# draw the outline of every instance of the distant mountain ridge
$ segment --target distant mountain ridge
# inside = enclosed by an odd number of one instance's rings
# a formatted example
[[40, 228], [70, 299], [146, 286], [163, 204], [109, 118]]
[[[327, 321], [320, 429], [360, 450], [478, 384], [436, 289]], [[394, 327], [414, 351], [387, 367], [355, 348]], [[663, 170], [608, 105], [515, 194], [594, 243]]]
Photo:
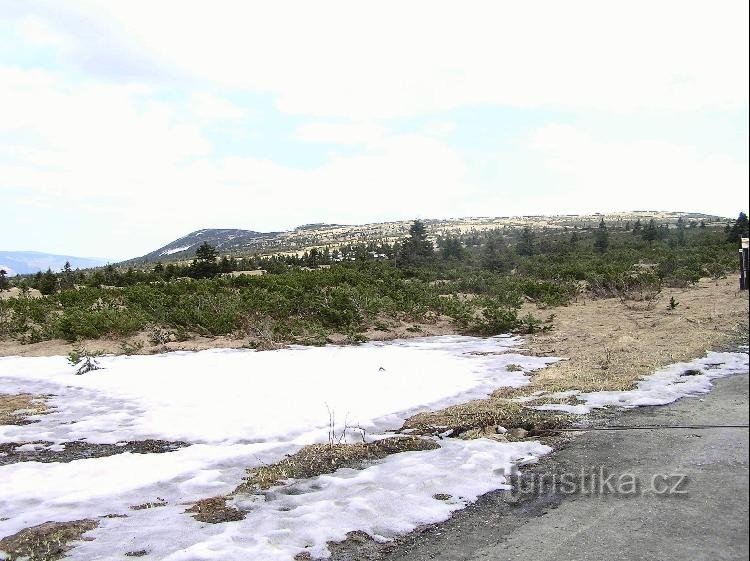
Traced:
[[[407, 236], [411, 220], [405, 220], [357, 225], [312, 223], [299, 226], [291, 230], [275, 232], [264, 232], [240, 229], [203, 229], [192, 232], [142, 256], [124, 261], [118, 265], [135, 266], [158, 262], [188, 261], [194, 258], [196, 249], [205, 241], [216, 248], [220, 255], [243, 256], [255, 254], [300, 253], [313, 247], [338, 247], [342, 245], [365, 243], [372, 241], [385, 241], [390, 243]], [[536, 216], [472, 217], [448, 219], [423, 219], [430, 236], [447, 235], [497, 228], [518, 228], [526, 226], [545, 229], [571, 229], [596, 227], [602, 218], [609, 224], [623, 226], [626, 222], [645, 221], [654, 218], [657, 222], [675, 224], [679, 218], [689, 221], [704, 221], [708, 224], [725, 224], [726, 218], [699, 213], [658, 211], [634, 211], [614, 213], [578, 215]]]
[[49, 268], [55, 271], [61, 270], [64, 266], [66, 262], [69, 262], [72, 268], [90, 268], [104, 265], [109, 261], [99, 258], [91, 258], [62, 255], [31, 251], [0, 251], [0, 269], [4, 269], [9, 276], [14, 276], [17, 274], [33, 274], [39, 271], [45, 271]]
[[257, 245], [258, 240], [275, 238], [278, 233], [264, 233], [250, 230], [234, 229], [203, 229], [192, 232], [165, 245], [141, 257], [129, 260], [124, 263], [154, 262], [163, 260], [170, 261], [191, 258], [195, 255], [195, 250], [202, 244], [206, 242], [216, 248], [221, 253], [231, 253], [244, 247]]

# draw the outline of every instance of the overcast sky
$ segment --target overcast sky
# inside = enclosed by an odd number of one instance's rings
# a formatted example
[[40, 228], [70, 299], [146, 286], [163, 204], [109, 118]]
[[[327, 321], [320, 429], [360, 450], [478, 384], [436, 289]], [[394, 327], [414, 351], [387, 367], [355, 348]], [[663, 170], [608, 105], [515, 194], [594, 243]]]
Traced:
[[731, 217], [747, 207], [748, 165], [748, 1], [739, 1], [441, 2], [437, 0], [400, 2], [209, 2], [120, 0], [47, 2], [0, 0], [0, 249], [43, 251], [118, 259], [140, 255], [193, 230], [215, 226], [277, 231], [310, 222], [360, 223], [395, 219], [659, 209], [707, 212]]

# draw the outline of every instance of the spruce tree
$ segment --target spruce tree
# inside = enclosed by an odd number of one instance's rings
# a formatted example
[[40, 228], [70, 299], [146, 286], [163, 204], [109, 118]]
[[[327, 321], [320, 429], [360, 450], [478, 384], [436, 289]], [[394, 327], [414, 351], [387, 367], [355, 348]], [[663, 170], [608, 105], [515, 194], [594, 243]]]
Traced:
[[607, 227], [603, 218], [600, 221], [596, 234], [594, 244], [594, 248], [600, 253], [605, 253], [609, 245], [609, 233]]
[[40, 275], [39, 286], [37, 287], [43, 295], [49, 295], [55, 292], [57, 288], [57, 279], [55, 275], [49, 267], [46, 272]]
[[220, 268], [217, 262], [216, 249], [205, 241], [196, 251], [195, 258], [188, 269], [188, 275], [195, 279], [206, 278], [213, 278], [220, 272]]
[[658, 234], [656, 225], [654, 219], [651, 219], [648, 224], [647, 227], [643, 229], [642, 235], [642, 239], [649, 242], [649, 245], [652, 245], [657, 238]]
[[727, 241], [739, 243], [742, 237], [748, 237], [748, 216], [744, 212], [740, 212], [738, 217], [734, 224], [730, 228], [727, 235]]
[[70, 263], [66, 261], [61, 274], [60, 279], [59, 285], [61, 290], [68, 290], [74, 288], [74, 278]]
[[431, 241], [428, 240], [426, 228], [423, 222], [419, 220], [415, 220], [410, 227], [409, 232], [409, 236], [402, 241], [397, 260], [398, 264], [404, 266], [422, 264], [430, 260], [434, 257], [434, 247]]
[[525, 226], [522, 231], [516, 248], [518, 254], [521, 255], [530, 256], [534, 254], [536, 249], [536, 236], [532, 229], [529, 226]]
[[680, 246], [684, 246], [686, 242], [685, 227], [685, 223], [682, 217], [680, 217], [677, 222], [677, 244]]

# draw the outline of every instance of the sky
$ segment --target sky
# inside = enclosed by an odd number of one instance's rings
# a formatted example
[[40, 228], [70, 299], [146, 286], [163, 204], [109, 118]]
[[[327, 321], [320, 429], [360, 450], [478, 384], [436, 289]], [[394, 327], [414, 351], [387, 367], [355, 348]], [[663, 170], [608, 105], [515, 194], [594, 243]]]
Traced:
[[0, 250], [31, 250], [119, 259], [141, 255], [193, 230], [215, 227], [272, 231], [318, 222], [355, 224], [400, 219], [578, 213], [660, 209], [734, 216], [748, 206], [748, 1], [511, 2], [507, 1], [301, 2], [126, 0], [0, 1]]

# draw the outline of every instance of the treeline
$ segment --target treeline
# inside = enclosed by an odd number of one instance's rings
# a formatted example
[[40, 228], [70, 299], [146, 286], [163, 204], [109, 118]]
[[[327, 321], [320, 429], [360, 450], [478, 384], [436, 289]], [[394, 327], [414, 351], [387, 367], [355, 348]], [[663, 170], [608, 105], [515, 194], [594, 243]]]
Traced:
[[[415, 221], [407, 237], [396, 243], [375, 242], [331, 249], [312, 249], [302, 255], [252, 256], [239, 259], [218, 256], [212, 247], [204, 243], [190, 264], [157, 264], [149, 270], [109, 267], [88, 271], [65, 270], [9, 279], [3, 282], [40, 289], [46, 298], [21, 297], [0, 300], [0, 336], [33, 342], [54, 338], [72, 340], [107, 336], [122, 337], [148, 330], [155, 342], [188, 338], [196, 334], [249, 336], [253, 341], [323, 343], [332, 332], [342, 333], [356, 342], [367, 329], [388, 329], [399, 322], [427, 322], [441, 317], [452, 320], [458, 329], [475, 333], [494, 334], [515, 329], [531, 330], [543, 327], [532, 316], [518, 317], [522, 301], [531, 301], [542, 307], [565, 304], [585, 289], [591, 296], [650, 297], [665, 285], [686, 286], [705, 276], [719, 277], [737, 268], [737, 239], [747, 235], [747, 217], [742, 215], [725, 229], [694, 226], [681, 221], [671, 228], [651, 222], [612, 229], [604, 221], [592, 229], [534, 231], [528, 228], [481, 231], [430, 238], [423, 223]], [[221, 273], [260, 269], [268, 272], [261, 276], [225, 276]]]

